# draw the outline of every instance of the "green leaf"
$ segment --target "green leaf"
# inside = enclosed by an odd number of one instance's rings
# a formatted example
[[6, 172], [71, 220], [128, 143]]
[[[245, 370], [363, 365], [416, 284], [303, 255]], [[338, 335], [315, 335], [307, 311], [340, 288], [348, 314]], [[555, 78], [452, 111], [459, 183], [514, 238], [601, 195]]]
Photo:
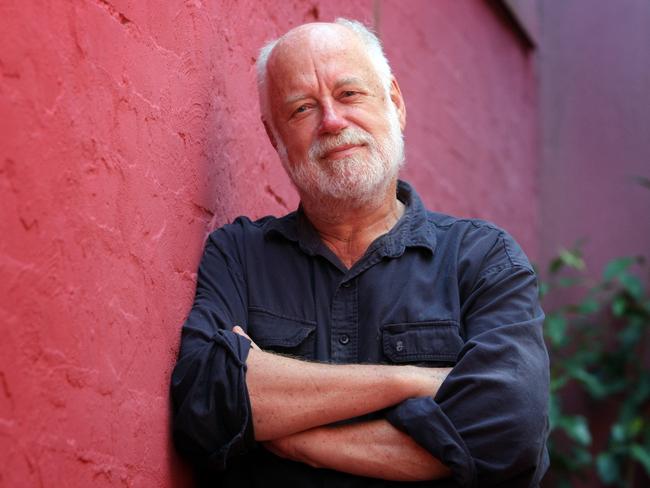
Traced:
[[643, 419], [640, 417], [636, 417], [630, 423], [628, 427], [628, 431], [630, 432], [631, 437], [636, 437], [641, 431], [643, 429], [644, 423]]
[[598, 301], [592, 297], [588, 297], [579, 304], [578, 308], [578, 312], [585, 315], [589, 314], [593, 314], [599, 311], [600, 305]]
[[[626, 389], [628, 393], [623, 400], [619, 410], [619, 418], [618, 422], [623, 424], [627, 428], [628, 437], [633, 437], [638, 433], [636, 429], [643, 428], [643, 405], [648, 397], [648, 389], [645, 381], [641, 381], [634, 384], [629, 384]], [[641, 424], [638, 423], [640, 418]]]
[[556, 273], [563, 267], [563, 263], [561, 259], [556, 257], [549, 263], [549, 271], [552, 275]]
[[576, 248], [571, 250], [564, 249], [560, 250], [557, 257], [552, 260], [549, 265], [549, 270], [551, 274], [555, 274], [563, 268], [566, 267], [581, 270], [585, 270], [585, 264], [582, 258], [580, 250]]
[[621, 444], [626, 440], [626, 430], [621, 424], [617, 423], [612, 426], [611, 431], [612, 440], [616, 443]]
[[549, 293], [550, 287], [548, 283], [544, 282], [540, 282], [539, 285], [539, 295], [540, 299], [544, 297]]
[[552, 313], [546, 316], [545, 325], [546, 334], [554, 346], [563, 346], [567, 341], [566, 331], [567, 327], [567, 321], [565, 317], [559, 314]]
[[611, 438], [615, 445], [623, 445], [630, 440], [632, 440], [638, 436], [642, 431], [644, 427], [644, 419], [638, 416], [625, 423], [618, 422], [613, 425], [611, 429]]
[[559, 425], [566, 433], [569, 437], [579, 443], [580, 445], [587, 446], [591, 444], [591, 436], [586, 419], [582, 416], [578, 415], [576, 416], [564, 416], [559, 419]]
[[607, 383], [606, 390], [607, 388], [608, 395], [610, 395], [622, 392], [627, 386], [627, 382], [625, 378], [608, 378]]
[[574, 470], [578, 470], [588, 466], [592, 463], [592, 457], [591, 453], [586, 449], [581, 447], [577, 447], [572, 450], [572, 463]]
[[571, 378], [567, 375], [563, 375], [555, 378], [552, 378], [550, 384], [550, 391], [553, 392], [560, 390], [561, 388], [565, 386], [570, 379]]
[[602, 383], [598, 377], [579, 366], [572, 366], [569, 371], [570, 375], [584, 385], [589, 394], [598, 399], [605, 397], [609, 393], [606, 385]]
[[[602, 344], [598, 343], [588, 344], [590, 345], [581, 345], [582, 349], [577, 349], [572, 355], [570, 359], [566, 362], [571, 365], [581, 365], [585, 366], [595, 364], [600, 364], [602, 360]], [[592, 326], [592, 330], [596, 328]], [[587, 347], [589, 349], [583, 349]]]
[[650, 451], [642, 446], [638, 444], [633, 444], [630, 449], [630, 453], [631, 457], [638, 461], [645, 469], [646, 473], [650, 474]]
[[549, 400], [549, 422], [551, 431], [555, 429], [559, 422], [561, 415], [561, 407], [559, 399], [556, 394], [551, 394]]
[[560, 287], [564, 288], [573, 286], [581, 284], [583, 280], [581, 278], [575, 277], [562, 277], [558, 278], [557, 283]]
[[623, 257], [610, 261], [606, 266], [603, 275], [604, 281], [610, 281], [620, 276], [634, 263], [635, 259], [631, 257]]
[[616, 296], [612, 303], [612, 313], [617, 317], [621, 317], [625, 312], [627, 308], [627, 300], [622, 296]]
[[579, 250], [562, 250], [559, 255], [559, 257], [562, 261], [565, 266], [576, 269], [581, 270], [585, 269], [586, 266]]
[[639, 381], [638, 379], [636, 390], [634, 394], [635, 400], [640, 404], [646, 401], [650, 396], [650, 369], [644, 369], [640, 374]]
[[618, 335], [619, 339], [624, 347], [629, 348], [633, 348], [637, 344], [643, 334], [644, 330], [643, 324], [639, 324], [634, 322], [630, 322]]
[[641, 281], [635, 276], [628, 274], [622, 274], [619, 278], [619, 280], [626, 291], [633, 297], [637, 300], [642, 300], [644, 293], [644, 287]]
[[611, 484], [620, 479], [620, 470], [619, 463], [614, 455], [608, 452], [605, 452], [598, 455], [596, 462], [597, 471], [600, 478], [605, 484]]

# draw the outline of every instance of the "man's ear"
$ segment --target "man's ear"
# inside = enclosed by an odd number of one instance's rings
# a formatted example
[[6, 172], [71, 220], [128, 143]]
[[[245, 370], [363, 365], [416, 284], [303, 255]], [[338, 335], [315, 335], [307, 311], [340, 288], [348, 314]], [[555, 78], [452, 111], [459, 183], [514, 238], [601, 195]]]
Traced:
[[403, 99], [399, 85], [395, 77], [391, 77], [390, 97], [392, 101], [395, 105], [398, 115], [401, 130], [404, 131], [406, 123], [406, 110], [405, 103]]
[[272, 145], [277, 152], [277, 142], [275, 136], [268, 123], [264, 118], [261, 118], [262, 122], [264, 126], [266, 133]]

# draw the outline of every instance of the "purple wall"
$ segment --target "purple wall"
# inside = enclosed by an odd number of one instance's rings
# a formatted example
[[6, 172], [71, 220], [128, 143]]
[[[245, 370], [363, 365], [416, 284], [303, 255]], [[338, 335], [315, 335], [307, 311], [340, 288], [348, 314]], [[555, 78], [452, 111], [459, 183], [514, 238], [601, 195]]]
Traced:
[[577, 239], [584, 239], [587, 263], [593, 273], [599, 273], [604, 262], [619, 255], [650, 254], [650, 190], [633, 182], [635, 176], [650, 176], [650, 3], [646, 0], [573, 0], [557, 2], [542, 2], [542, 44], [540, 48], [542, 150], [541, 174], [541, 256], [545, 260], [563, 246], [571, 246]]

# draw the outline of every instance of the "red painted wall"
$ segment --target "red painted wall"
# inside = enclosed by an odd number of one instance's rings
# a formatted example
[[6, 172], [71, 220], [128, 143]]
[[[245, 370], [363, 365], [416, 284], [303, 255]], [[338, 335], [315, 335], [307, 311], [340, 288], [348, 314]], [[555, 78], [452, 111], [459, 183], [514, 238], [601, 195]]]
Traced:
[[502, 12], [484, 1], [428, 0], [407, 1], [393, 0], [382, 3], [380, 28], [387, 52], [405, 94], [408, 114], [406, 133], [407, 163], [405, 177], [413, 182], [430, 208], [455, 215], [478, 217], [493, 221], [510, 231], [532, 258], [536, 258], [538, 221], [536, 84], [533, 53], [505, 20]]
[[158, 487], [190, 485], [189, 471], [175, 456], [169, 437], [168, 378], [177, 353], [180, 327], [192, 301], [196, 268], [207, 232], [239, 215], [283, 214], [298, 202], [259, 126], [253, 62], [262, 42], [302, 22], [344, 16], [377, 21], [409, 106], [407, 178], [413, 181], [431, 207], [448, 212], [491, 218], [512, 231], [534, 256], [536, 247], [534, 84], [529, 53], [495, 11], [482, 2], [313, 1], [271, 2], [218, 0], [179, 2], [130, 1], [22, 2], [15, 0], [0, 4], [0, 278], [0, 487], [109, 486]]

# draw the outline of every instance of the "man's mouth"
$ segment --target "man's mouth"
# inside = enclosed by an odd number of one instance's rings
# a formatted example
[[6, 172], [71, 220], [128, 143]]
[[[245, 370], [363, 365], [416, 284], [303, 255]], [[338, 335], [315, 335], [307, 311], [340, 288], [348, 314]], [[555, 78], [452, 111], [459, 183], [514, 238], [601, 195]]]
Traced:
[[326, 159], [333, 160], [342, 159], [350, 155], [365, 146], [365, 144], [360, 143], [358, 144], [345, 144], [338, 146], [323, 153], [320, 159]]

